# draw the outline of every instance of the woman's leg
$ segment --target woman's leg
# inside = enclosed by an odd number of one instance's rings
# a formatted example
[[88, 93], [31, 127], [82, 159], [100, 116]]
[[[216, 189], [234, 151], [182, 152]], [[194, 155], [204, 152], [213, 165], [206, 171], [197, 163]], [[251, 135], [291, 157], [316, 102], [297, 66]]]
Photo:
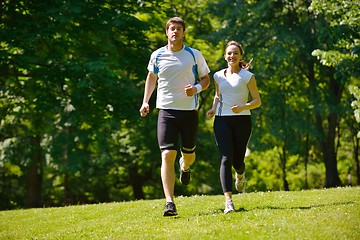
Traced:
[[220, 177], [222, 188], [224, 193], [232, 192], [232, 171], [233, 151], [233, 147], [231, 130], [227, 122], [228, 117], [224, 117], [216, 116], [214, 123], [214, 131], [215, 135], [216, 143], [220, 152], [221, 157], [220, 170]]
[[233, 166], [237, 174], [242, 175], [245, 171], [245, 155], [247, 147], [251, 134], [252, 129], [251, 124], [251, 117], [252, 116], [249, 115], [245, 116], [237, 116], [236, 119], [233, 119], [232, 124], [233, 133], [234, 139], [234, 145], [236, 146], [234, 149], [234, 153]]

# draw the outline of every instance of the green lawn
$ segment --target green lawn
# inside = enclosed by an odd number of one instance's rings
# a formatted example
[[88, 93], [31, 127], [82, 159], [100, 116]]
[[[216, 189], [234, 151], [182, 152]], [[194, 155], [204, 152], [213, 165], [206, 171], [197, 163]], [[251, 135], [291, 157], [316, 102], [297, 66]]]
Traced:
[[290, 192], [264, 192], [241, 194], [234, 195], [235, 213], [223, 214], [224, 204], [223, 196], [206, 196], [176, 197], [176, 203], [179, 215], [175, 217], [163, 217], [162, 215], [165, 199], [75, 206], [56, 208], [48, 208], [5, 211], [0, 211], [0, 239], [352, 239], [356, 240], [360, 239], [360, 186], [351, 188], [338, 188], [322, 190], [314, 190]]

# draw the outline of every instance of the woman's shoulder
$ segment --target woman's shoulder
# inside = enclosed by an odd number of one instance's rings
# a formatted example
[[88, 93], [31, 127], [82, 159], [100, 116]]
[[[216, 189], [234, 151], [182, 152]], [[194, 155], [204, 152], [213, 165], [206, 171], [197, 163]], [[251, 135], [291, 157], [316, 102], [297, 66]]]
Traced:
[[239, 72], [239, 75], [241, 75], [249, 78], [254, 75], [253, 73], [248, 70], [244, 69], [240, 69], [242, 70]]
[[217, 77], [224, 76], [224, 72], [226, 68], [219, 70], [214, 73], [214, 78], [216, 76]]

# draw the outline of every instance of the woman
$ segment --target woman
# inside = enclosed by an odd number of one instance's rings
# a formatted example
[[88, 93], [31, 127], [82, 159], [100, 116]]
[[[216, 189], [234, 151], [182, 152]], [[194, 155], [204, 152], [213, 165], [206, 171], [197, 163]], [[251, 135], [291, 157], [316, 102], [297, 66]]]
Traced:
[[[236, 174], [235, 179], [235, 186], [238, 192], [243, 192], [246, 186], [245, 173], [245, 164], [244, 159], [252, 129], [251, 122], [250, 110], [257, 108], [261, 105], [261, 101], [254, 74], [247, 70], [251, 64], [242, 61], [244, 52], [240, 44], [235, 41], [229, 41], [226, 46], [224, 56], [228, 66], [214, 74], [215, 86], [215, 95], [212, 108], [206, 114], [210, 118], [215, 115], [214, 126], [214, 132], [217, 146], [221, 154], [220, 177], [221, 183], [225, 198], [225, 208], [224, 213], [235, 212], [232, 200], [232, 167], [234, 167]], [[249, 91], [253, 100], [248, 102]]]

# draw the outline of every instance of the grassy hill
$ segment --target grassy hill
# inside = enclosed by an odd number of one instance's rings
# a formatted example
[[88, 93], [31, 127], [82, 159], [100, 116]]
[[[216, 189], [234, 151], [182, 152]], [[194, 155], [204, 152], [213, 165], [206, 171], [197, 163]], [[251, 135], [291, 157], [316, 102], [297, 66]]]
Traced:
[[175, 199], [179, 215], [175, 217], [163, 217], [162, 215], [165, 199], [72, 206], [57, 208], [48, 208], [4, 211], [0, 211], [0, 239], [352, 239], [356, 240], [360, 239], [360, 187], [340, 188], [291, 192], [261, 192], [234, 195], [235, 213], [223, 214], [224, 204], [223, 196], [203, 196], [179, 197]]

